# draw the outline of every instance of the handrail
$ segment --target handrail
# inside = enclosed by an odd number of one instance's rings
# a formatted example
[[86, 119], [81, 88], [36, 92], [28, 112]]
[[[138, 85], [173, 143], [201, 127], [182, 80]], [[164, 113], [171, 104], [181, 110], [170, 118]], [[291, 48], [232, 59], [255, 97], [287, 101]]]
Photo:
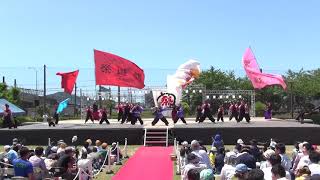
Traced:
[[144, 146], [146, 146], [146, 140], [147, 128], [145, 128], [144, 139]]
[[166, 147], [168, 147], [168, 126], [166, 129]]

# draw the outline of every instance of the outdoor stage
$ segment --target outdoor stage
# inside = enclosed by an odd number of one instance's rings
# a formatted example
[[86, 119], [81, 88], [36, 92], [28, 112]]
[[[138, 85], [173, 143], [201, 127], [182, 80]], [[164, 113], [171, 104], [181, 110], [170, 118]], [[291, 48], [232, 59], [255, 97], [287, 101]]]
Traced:
[[[222, 134], [225, 144], [234, 144], [238, 138], [242, 138], [246, 142], [253, 138], [257, 139], [260, 143], [274, 138], [287, 144], [292, 144], [297, 140], [306, 140], [316, 144], [320, 144], [320, 126], [309, 123], [301, 124], [294, 120], [285, 120], [275, 119], [267, 121], [262, 118], [253, 118], [250, 123], [242, 122], [238, 123], [234, 120], [230, 121], [226, 118], [225, 122], [218, 122], [214, 124], [208, 120], [201, 124], [196, 123], [194, 119], [187, 118], [187, 126], [180, 121], [175, 125], [168, 119], [170, 123], [169, 127], [171, 142], [175, 137], [180, 142], [184, 140], [190, 141], [194, 139], [202, 140], [206, 144], [212, 144], [211, 137], [218, 133]], [[124, 143], [124, 139], [128, 138], [128, 144], [143, 144], [144, 128], [167, 128], [161, 120], [156, 126], [151, 126], [152, 119], [144, 119], [144, 124], [143, 126], [138, 123], [136, 125], [126, 124], [121, 124], [116, 120], [112, 119], [110, 125], [105, 124], [101, 125], [96, 122], [93, 125], [91, 121], [84, 125], [84, 120], [72, 120], [62, 121], [55, 127], [48, 127], [48, 123], [34, 123], [18, 127], [18, 129], [0, 129], [0, 145], [11, 144], [12, 139], [16, 137], [21, 140], [27, 145], [40, 144], [45, 146], [48, 142], [48, 137], [55, 141], [62, 139], [71, 144], [71, 136], [78, 135], [78, 144], [82, 144], [85, 139], [90, 138], [93, 140], [99, 139], [105, 141], [109, 144], [115, 141], [119, 141], [120, 145]]]

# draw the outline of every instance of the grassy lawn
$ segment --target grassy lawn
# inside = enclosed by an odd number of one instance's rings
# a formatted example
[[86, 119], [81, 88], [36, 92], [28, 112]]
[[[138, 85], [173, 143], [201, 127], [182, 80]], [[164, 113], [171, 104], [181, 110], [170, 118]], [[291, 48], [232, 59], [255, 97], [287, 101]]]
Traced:
[[[176, 162], [173, 162], [174, 168], [174, 178], [172, 179], [176, 180], [180, 180], [181, 178], [181, 176], [180, 175], [176, 175], [177, 169]], [[291, 145], [287, 145], [286, 148], [286, 154], [290, 157], [291, 157], [292, 151], [294, 148], [295, 147]], [[235, 145], [225, 145], [225, 149], [230, 151], [233, 150], [234, 146]], [[211, 149], [211, 145], [206, 145], [207, 150], [210, 150]], [[220, 178], [218, 177], [214, 178], [217, 180], [220, 180]]]

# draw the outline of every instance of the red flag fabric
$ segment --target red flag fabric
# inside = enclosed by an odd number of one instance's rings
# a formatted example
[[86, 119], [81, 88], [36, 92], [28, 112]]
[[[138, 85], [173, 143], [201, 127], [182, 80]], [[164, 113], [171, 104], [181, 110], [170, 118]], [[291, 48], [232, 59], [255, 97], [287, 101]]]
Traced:
[[71, 72], [63, 73], [59, 72], [55, 74], [58, 75], [62, 77], [61, 83], [61, 87], [64, 88], [64, 92], [71, 94], [73, 90], [74, 86], [76, 82], [77, 76], [78, 76], [79, 70], [78, 70]]
[[125, 87], [133, 87], [141, 89], [144, 88], [144, 80], [145, 78], [144, 71], [134, 63], [128, 60], [116, 55], [110, 53], [104, 52], [98, 50], [94, 50], [95, 69], [96, 85], [111, 85]]
[[260, 68], [252, 51], [251, 48], [247, 48], [243, 57], [242, 62], [243, 65], [247, 75], [251, 81], [255, 89], [261, 89], [267, 86], [274, 85], [278, 85], [282, 86], [283, 89], [286, 89], [287, 86], [282, 76], [281, 75], [273, 74], [262, 73], [260, 72]]

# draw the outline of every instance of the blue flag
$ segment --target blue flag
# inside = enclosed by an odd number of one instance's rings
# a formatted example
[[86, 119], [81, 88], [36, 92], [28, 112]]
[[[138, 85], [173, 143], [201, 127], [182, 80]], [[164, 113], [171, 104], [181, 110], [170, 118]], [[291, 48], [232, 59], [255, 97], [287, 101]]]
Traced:
[[59, 103], [56, 113], [58, 114], [62, 112], [68, 105], [68, 100], [69, 102], [70, 98], [68, 98]]

